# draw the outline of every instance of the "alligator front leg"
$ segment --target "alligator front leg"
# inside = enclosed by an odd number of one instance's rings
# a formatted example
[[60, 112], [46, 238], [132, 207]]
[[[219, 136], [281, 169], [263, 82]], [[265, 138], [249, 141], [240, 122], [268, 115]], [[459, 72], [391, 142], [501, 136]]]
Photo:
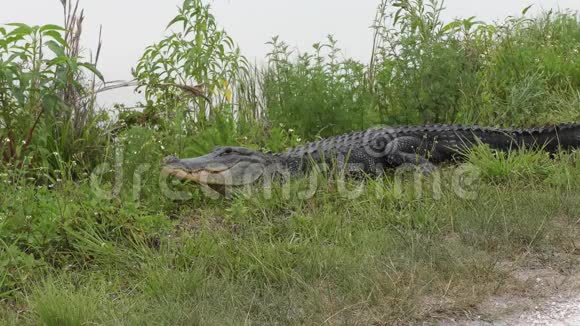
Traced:
[[416, 167], [420, 169], [420, 171], [426, 174], [435, 170], [435, 166], [426, 158], [429, 152], [426, 148], [426, 146], [421, 139], [414, 137], [406, 136], [404, 137], [399, 137], [390, 142], [385, 148], [385, 159], [387, 167], [397, 168]]

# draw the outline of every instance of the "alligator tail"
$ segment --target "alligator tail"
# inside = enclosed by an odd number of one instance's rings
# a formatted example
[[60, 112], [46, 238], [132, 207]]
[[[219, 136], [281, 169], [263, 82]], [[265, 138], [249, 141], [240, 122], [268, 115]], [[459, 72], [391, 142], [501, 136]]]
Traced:
[[518, 145], [523, 145], [527, 147], [540, 147], [549, 152], [555, 152], [559, 149], [576, 149], [580, 148], [580, 123], [566, 123], [547, 127], [526, 129], [519, 129], [513, 130], [512, 137]]

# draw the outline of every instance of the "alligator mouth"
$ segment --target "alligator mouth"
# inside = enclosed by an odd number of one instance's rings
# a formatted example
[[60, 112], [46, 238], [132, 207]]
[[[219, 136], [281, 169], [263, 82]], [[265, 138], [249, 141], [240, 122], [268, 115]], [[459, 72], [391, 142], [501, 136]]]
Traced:
[[222, 182], [213, 183], [209, 180], [225, 180], [224, 172], [228, 170], [227, 168], [220, 169], [216, 168], [208, 169], [201, 169], [193, 171], [187, 171], [181, 168], [169, 167], [162, 167], [161, 173], [167, 175], [172, 176], [179, 180], [188, 181], [192, 181], [198, 184], [203, 188], [210, 189], [224, 196], [227, 196], [226, 188], [226, 184]]
[[162, 168], [162, 173], [173, 176], [181, 180], [187, 180], [202, 184], [213, 184], [212, 180], [220, 179], [224, 180], [228, 167], [224, 166], [220, 167], [208, 167], [203, 169], [193, 170], [189, 171], [181, 168], [167, 166]]

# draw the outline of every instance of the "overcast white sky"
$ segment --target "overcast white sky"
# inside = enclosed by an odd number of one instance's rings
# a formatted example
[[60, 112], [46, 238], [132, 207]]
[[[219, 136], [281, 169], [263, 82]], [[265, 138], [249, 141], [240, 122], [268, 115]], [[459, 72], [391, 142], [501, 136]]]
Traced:
[[[234, 39], [249, 59], [261, 61], [269, 49], [265, 44], [273, 35], [280, 35], [281, 39], [302, 50], [309, 50], [313, 43], [324, 40], [327, 34], [334, 34], [344, 54], [366, 62], [370, 54], [372, 33], [370, 28], [379, 0], [212, 0], [213, 12], [218, 21]], [[181, 0], [81, 0], [81, 5], [85, 10], [86, 20], [83, 43], [86, 48], [96, 48], [99, 24], [103, 24], [103, 46], [99, 68], [108, 80], [131, 80], [130, 71], [146, 46], [159, 40], [163, 37], [167, 23], [175, 16]], [[480, 20], [491, 21], [501, 19], [509, 15], [519, 15], [524, 7], [535, 4], [531, 12], [552, 8], [580, 10], [580, 0], [446, 0], [444, 17], [447, 21], [457, 17], [477, 16]], [[62, 24], [62, 8], [59, 0], [1, 0], [0, 23], [20, 22], [35, 25], [51, 23]], [[108, 93], [100, 98], [100, 103], [105, 106], [116, 102], [132, 104], [136, 98], [130, 90], [116, 90]]]

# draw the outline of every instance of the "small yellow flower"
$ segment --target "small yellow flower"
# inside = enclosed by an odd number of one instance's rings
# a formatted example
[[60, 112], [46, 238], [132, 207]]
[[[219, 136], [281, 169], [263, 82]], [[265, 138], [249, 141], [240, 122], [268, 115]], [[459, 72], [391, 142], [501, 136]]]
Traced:
[[227, 102], [231, 102], [232, 96], [232, 91], [228, 88], [227, 90], [226, 88], [225, 94], [226, 100]]
[[227, 102], [231, 102], [232, 96], [232, 92], [230, 88], [229, 87], [229, 83], [226, 79], [222, 80], [222, 85], [224, 90], [224, 94]]

